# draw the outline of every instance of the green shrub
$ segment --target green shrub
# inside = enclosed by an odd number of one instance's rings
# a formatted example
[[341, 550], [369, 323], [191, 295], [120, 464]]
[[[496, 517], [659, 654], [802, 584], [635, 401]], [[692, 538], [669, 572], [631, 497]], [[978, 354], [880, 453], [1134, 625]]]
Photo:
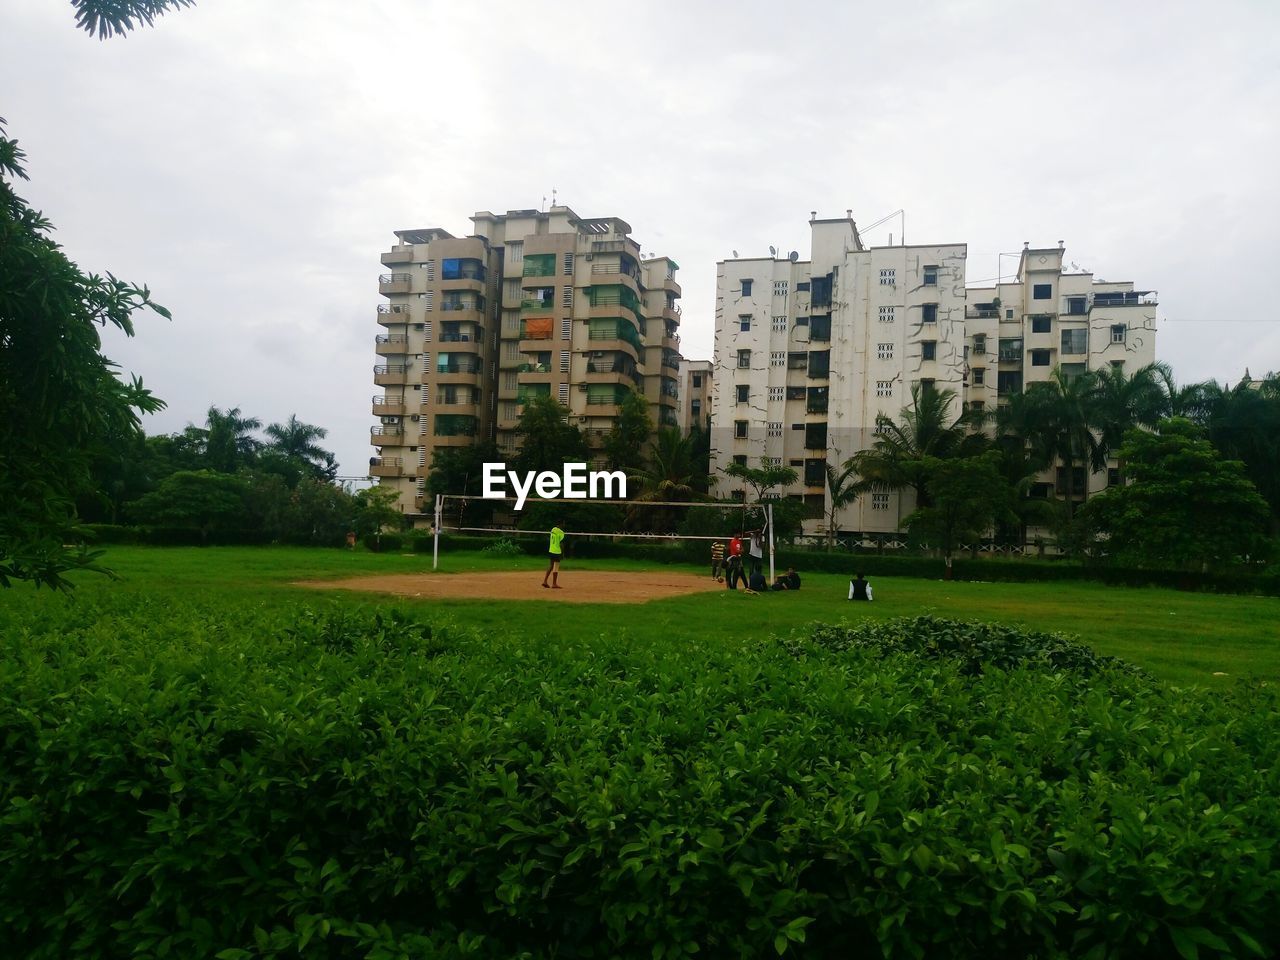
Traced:
[[401, 534], [389, 533], [365, 534], [362, 541], [366, 548], [374, 552], [392, 552], [399, 551], [404, 544], [404, 539]]
[[804, 657], [771, 640], [707, 644], [694, 628], [655, 645], [468, 632], [393, 608], [323, 605], [276, 608], [191, 595], [170, 600], [120, 591], [100, 599], [20, 598], [0, 607], [0, 932], [5, 956], [456, 957], [774, 956], [789, 949], [800, 956], [1270, 956], [1280, 952], [1277, 789], [1280, 761], [1277, 691], [1253, 685], [1214, 695], [1178, 692], [1102, 660], [1088, 665], [1062, 640], [927, 621], [885, 625], [870, 641], [844, 627], [812, 630]]
[[489, 544], [482, 549], [482, 553], [493, 556], [520, 556], [522, 552], [518, 545], [510, 539], [506, 538], [501, 538]]

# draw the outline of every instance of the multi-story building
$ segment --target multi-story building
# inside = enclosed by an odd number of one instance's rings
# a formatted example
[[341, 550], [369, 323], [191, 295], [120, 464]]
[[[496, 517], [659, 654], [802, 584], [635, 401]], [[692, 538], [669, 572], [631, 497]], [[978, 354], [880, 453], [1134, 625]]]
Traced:
[[704, 430], [709, 429], [711, 408], [712, 361], [708, 360], [697, 360], [681, 359], [679, 375], [679, 406], [680, 430], [687, 435], [695, 425]]
[[370, 474], [399, 491], [401, 510], [412, 515], [430, 511], [422, 499], [435, 450], [491, 439], [507, 457], [518, 449], [517, 425], [523, 404], [537, 395], [550, 395], [569, 408], [571, 419], [597, 445], [610, 430], [619, 403], [633, 388], [647, 396], [657, 423], [677, 426], [680, 312], [676, 262], [664, 256], [644, 259], [627, 223], [618, 218], [582, 219], [566, 206], [552, 206], [549, 211], [518, 210], [499, 215], [484, 211], [473, 215], [474, 234], [460, 239], [439, 228], [396, 231], [397, 242], [381, 261], [394, 272], [380, 276], [379, 290], [388, 300], [378, 307], [377, 322], [387, 329], [374, 344], [381, 361], [373, 375], [385, 393], [374, 397], [373, 412], [381, 421], [370, 436], [379, 453], [371, 460]]
[[[732, 259], [718, 264], [712, 419], [712, 467], [715, 474], [731, 463], [789, 465], [799, 473], [799, 483], [782, 494], [805, 500], [808, 531], [820, 530], [826, 510], [825, 463], [837, 464], [872, 445], [880, 416], [899, 417], [916, 385], [954, 391], [952, 414], [958, 417], [964, 407], [985, 409], [1061, 364], [1067, 374], [1116, 362], [1135, 368], [1154, 360], [1155, 305], [1153, 296], [1125, 283], [1095, 283], [1088, 273], [1062, 273], [1063, 248], [1024, 249], [1016, 278], [995, 287], [965, 289], [966, 244], [865, 247], [851, 218], [811, 220], [812, 259]], [[878, 491], [861, 497], [837, 516], [839, 529], [849, 532], [894, 532], [914, 506], [911, 492]], [[719, 490], [736, 494], [722, 479]], [[1106, 474], [1089, 482], [1105, 486]]]

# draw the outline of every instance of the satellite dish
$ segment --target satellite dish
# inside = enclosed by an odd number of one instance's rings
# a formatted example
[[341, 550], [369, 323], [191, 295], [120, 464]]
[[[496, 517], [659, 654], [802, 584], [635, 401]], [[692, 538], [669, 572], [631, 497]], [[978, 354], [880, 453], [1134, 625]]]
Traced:
[[776, 257], [777, 251], [775, 247], [771, 245], [769, 249], [771, 256]]
[[788, 258], [793, 263], [798, 261], [799, 256], [798, 251], [792, 251], [789, 253]]
[[734, 258], [738, 258], [739, 256], [738, 251], [733, 249], [732, 254]]

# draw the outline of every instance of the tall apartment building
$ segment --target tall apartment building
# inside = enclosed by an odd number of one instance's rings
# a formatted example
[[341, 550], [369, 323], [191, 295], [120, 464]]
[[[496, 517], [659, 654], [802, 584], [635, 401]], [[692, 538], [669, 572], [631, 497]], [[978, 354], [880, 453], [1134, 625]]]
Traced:
[[[718, 263], [712, 423], [712, 474], [733, 463], [789, 465], [801, 475], [797, 484], [782, 495], [802, 498], [808, 508], [807, 530], [820, 529], [826, 506], [825, 463], [837, 464], [872, 445], [879, 416], [899, 417], [916, 384], [954, 390], [953, 416], [964, 406], [993, 407], [1001, 396], [1047, 376], [1059, 362], [1069, 372], [1115, 362], [1135, 368], [1154, 360], [1155, 303], [1150, 294], [1134, 290], [1131, 283], [1094, 283], [1091, 274], [1062, 272], [1062, 248], [1024, 249], [1016, 279], [991, 288], [965, 289], [966, 244], [865, 247], [851, 218], [811, 220], [811, 257], [735, 259]], [[839, 529], [849, 532], [893, 532], [914, 506], [911, 492], [876, 492], [860, 498], [837, 517]], [[735, 492], [723, 476], [718, 487], [722, 494]]]
[[620, 402], [632, 388], [646, 395], [657, 423], [677, 426], [680, 309], [676, 262], [664, 256], [644, 259], [627, 223], [618, 218], [582, 219], [566, 206], [552, 206], [549, 211], [517, 210], [498, 215], [485, 211], [473, 215], [474, 234], [460, 239], [439, 228], [396, 231], [397, 243], [380, 258], [392, 272], [379, 277], [379, 290], [388, 300], [378, 306], [377, 320], [385, 329], [374, 345], [383, 362], [374, 367], [374, 381], [385, 390], [373, 399], [373, 413], [381, 420], [370, 436], [378, 451], [370, 466], [371, 475], [400, 492], [400, 509], [412, 515], [431, 511], [424, 502], [425, 484], [435, 450], [491, 438], [508, 458], [519, 448], [516, 429], [523, 404], [536, 395], [550, 395], [569, 408], [572, 421], [598, 446], [609, 432]]
[[705, 431], [709, 427], [711, 410], [712, 362], [708, 360], [697, 360], [681, 359], [679, 374], [679, 415], [681, 433], [688, 434], [695, 424]]

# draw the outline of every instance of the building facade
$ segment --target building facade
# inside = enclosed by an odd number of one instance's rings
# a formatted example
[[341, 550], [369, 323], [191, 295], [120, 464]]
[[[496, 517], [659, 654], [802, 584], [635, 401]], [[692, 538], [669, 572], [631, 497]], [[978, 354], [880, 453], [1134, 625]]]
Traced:
[[[950, 413], [957, 418], [964, 408], [993, 409], [1003, 397], [1049, 375], [1059, 363], [1069, 373], [1119, 362], [1131, 370], [1154, 361], [1155, 300], [1129, 283], [1095, 283], [1089, 273], [1062, 273], [1063, 247], [1023, 250], [1016, 279], [991, 287], [966, 289], [967, 246], [963, 243], [866, 247], [852, 218], [811, 220], [811, 257], [735, 259], [718, 263], [712, 412], [712, 469], [721, 495], [739, 493], [721, 471], [730, 464], [791, 466], [800, 475], [797, 484], [781, 494], [805, 501], [807, 533], [825, 530], [826, 501], [825, 464], [836, 465], [872, 445], [879, 417], [899, 418], [916, 386], [955, 391]], [[865, 494], [836, 516], [840, 532], [893, 533], [915, 506], [910, 491]], [[1088, 481], [1095, 487], [1108, 481], [1105, 473]]]
[[694, 360], [682, 359], [679, 374], [679, 408], [680, 428], [683, 434], [688, 434], [696, 425], [705, 431], [710, 428], [712, 376], [713, 365], [711, 360]]
[[583, 219], [566, 206], [552, 206], [549, 211], [517, 210], [498, 215], [483, 210], [472, 217], [474, 234], [460, 239], [439, 228], [396, 231], [397, 243], [380, 259], [391, 272], [380, 276], [377, 321], [385, 330], [376, 337], [374, 382], [384, 390], [373, 398], [372, 475], [398, 491], [401, 511], [415, 516], [432, 512], [423, 499], [434, 451], [491, 439], [508, 459], [519, 447], [516, 429], [524, 402], [546, 394], [568, 407], [573, 421], [597, 447], [609, 432], [619, 403], [633, 388], [648, 397], [656, 424], [678, 425], [680, 287], [675, 277], [679, 265], [666, 256], [644, 259], [627, 223], [617, 218]]

